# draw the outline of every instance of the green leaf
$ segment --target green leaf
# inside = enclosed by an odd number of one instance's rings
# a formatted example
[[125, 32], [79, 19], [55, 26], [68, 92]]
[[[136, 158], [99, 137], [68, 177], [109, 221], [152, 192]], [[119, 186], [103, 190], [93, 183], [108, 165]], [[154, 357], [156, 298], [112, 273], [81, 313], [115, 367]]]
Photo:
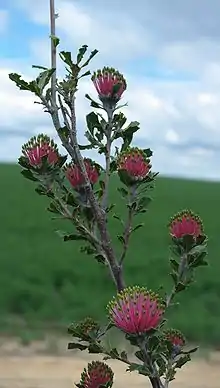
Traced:
[[68, 65], [70, 67], [72, 67], [73, 63], [72, 61], [71, 52], [61, 51], [59, 55], [62, 61]]
[[55, 47], [57, 47], [59, 45], [60, 41], [60, 39], [54, 35], [50, 35], [51, 40], [52, 40]]
[[153, 151], [149, 148], [145, 149], [142, 150], [147, 158], [149, 158], [153, 155]]
[[144, 223], [141, 223], [139, 224], [133, 228], [131, 232], [132, 232], [132, 233], [136, 231], [144, 226]]
[[135, 354], [135, 355], [140, 361], [144, 362], [144, 356], [142, 352], [143, 351], [138, 350], [140, 351], [136, 351]]
[[77, 349], [81, 351], [85, 350], [89, 347], [88, 346], [77, 343], [70, 342], [72, 343], [68, 343], [68, 350], [72, 350]]
[[38, 96], [40, 95], [40, 91], [38, 86], [36, 82], [37, 81], [33, 81], [29, 82], [29, 83], [21, 78], [21, 75], [20, 75], [16, 73], [11, 73], [10, 72], [9, 77], [14, 83], [15, 81], [17, 88], [18, 86], [20, 90], [25, 90], [30, 91], [34, 93]]
[[44, 89], [48, 84], [49, 83], [52, 76], [55, 71], [55, 69], [49, 69], [45, 71], [40, 73], [36, 80], [36, 81], [41, 93], [42, 93]]
[[87, 66], [91, 60], [98, 52], [98, 50], [96, 49], [92, 51], [89, 57], [86, 61], [81, 67], [82, 68]]
[[176, 362], [175, 364], [175, 368], [179, 368], [179, 369], [189, 361], [191, 360], [191, 358], [189, 354], [185, 355], [184, 356], [179, 358]]
[[117, 190], [121, 195], [124, 199], [125, 198], [128, 196], [128, 190], [124, 189], [126, 188], [120, 187], [118, 188], [117, 189]]
[[77, 56], [77, 63], [79, 66], [79, 64], [83, 58], [87, 50], [88, 46], [89, 45], [84, 45], [80, 48], [79, 48]]
[[37, 181], [37, 180], [33, 175], [33, 173], [29, 170], [22, 170], [21, 173], [24, 177], [32, 181]]
[[179, 267], [179, 263], [175, 259], [171, 258], [170, 260], [170, 264], [172, 268], [174, 271], [178, 271]]
[[86, 98], [92, 103], [90, 105], [92, 106], [90, 107], [99, 108], [102, 106], [100, 104], [96, 102], [87, 94], [86, 93], [85, 98]]
[[58, 133], [61, 138], [68, 139], [68, 138], [70, 134], [69, 129], [68, 130], [67, 126], [62, 126], [64, 127], [60, 127], [58, 130]]
[[69, 241], [87, 241], [87, 238], [84, 236], [77, 234], [71, 233], [73, 234], [67, 234], [64, 232], [57, 230], [59, 231], [56, 231], [59, 235], [62, 239], [63, 237], [64, 242]]
[[175, 289], [177, 293], [182, 291], [186, 289], [186, 285], [181, 282], [178, 282]]
[[43, 66], [37, 65], [32, 65], [32, 68], [34, 68], [42, 70], [48, 70], [48, 68]]
[[94, 136], [94, 130], [96, 129], [101, 132], [103, 132], [103, 129], [99, 121], [98, 115], [94, 112], [90, 112], [86, 117], [87, 126], [90, 133]]
[[122, 145], [121, 152], [125, 151], [129, 146], [131, 143], [132, 142], [134, 133], [138, 131], [140, 128], [140, 123], [136, 121], [134, 121], [129, 124], [127, 128], [126, 128], [122, 131], [121, 136], [123, 138], [124, 142]]
[[117, 235], [118, 240], [123, 244], [125, 244], [125, 241], [123, 236], [121, 235]]

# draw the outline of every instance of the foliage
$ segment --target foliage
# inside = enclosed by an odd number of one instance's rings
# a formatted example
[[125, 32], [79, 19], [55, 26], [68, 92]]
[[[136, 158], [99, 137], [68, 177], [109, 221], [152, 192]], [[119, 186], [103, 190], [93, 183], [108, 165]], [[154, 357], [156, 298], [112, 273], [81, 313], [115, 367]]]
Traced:
[[[35, 94], [43, 108], [51, 117], [55, 129], [64, 147], [71, 158], [71, 164], [65, 164], [68, 155], [60, 155], [57, 147], [49, 137], [43, 134], [31, 139], [22, 148], [22, 155], [19, 159], [23, 177], [35, 183], [35, 192], [48, 198], [48, 211], [60, 220], [67, 220], [71, 231], [57, 231], [65, 243], [80, 241], [80, 250], [108, 269], [116, 288], [115, 297], [107, 304], [106, 325], [98, 324], [90, 316], [81, 322], [75, 323], [68, 329], [74, 340], [69, 343], [69, 349], [87, 350], [91, 353], [102, 353], [105, 361], [110, 358], [126, 363], [130, 372], [135, 371], [149, 378], [153, 388], [166, 388], [175, 377], [177, 370], [189, 362], [196, 348], [190, 350], [185, 347], [185, 339], [179, 331], [170, 328], [167, 318], [176, 296], [189, 288], [194, 281], [198, 268], [207, 265], [207, 239], [201, 219], [190, 210], [185, 210], [173, 216], [168, 226], [168, 231], [170, 242], [170, 274], [173, 285], [169, 292], [164, 288], [157, 291], [141, 286], [126, 286], [124, 270], [131, 237], [139, 231], [145, 224], [135, 221], [146, 213], [151, 202], [151, 195], [158, 173], [152, 172], [152, 161], [153, 151], [149, 148], [143, 150], [133, 146], [133, 137], [140, 127], [139, 123], [135, 121], [125, 126], [126, 119], [123, 113], [117, 111], [123, 107], [118, 104], [128, 85], [122, 74], [112, 68], [105, 67], [93, 74], [92, 80], [98, 94], [99, 103], [87, 95], [92, 107], [98, 109], [98, 112], [92, 111], [86, 116], [87, 128], [85, 133], [88, 143], [85, 147], [79, 146], [77, 138], [75, 103], [80, 79], [90, 74], [90, 71], [83, 72], [97, 52], [95, 49], [86, 60], [87, 46], [83, 45], [79, 50], [75, 61], [69, 52], [61, 51], [60, 58], [66, 65], [67, 77], [60, 82], [54, 78], [55, 69], [43, 69], [35, 80], [27, 83], [20, 75], [13, 73], [8, 76], [22, 90], [26, 90]], [[93, 363], [82, 373], [79, 387], [113, 385], [113, 373], [106, 364]], [[136, 362], [131, 361], [125, 351], [120, 352], [116, 349], [106, 348], [103, 339], [112, 327], [118, 328], [135, 349]], [[116, 172], [119, 176], [118, 192], [122, 198], [127, 214], [124, 219], [109, 198], [110, 176]], [[104, 157], [104, 169], [90, 159], [84, 157], [80, 151], [93, 148]], [[121, 232], [115, 236], [120, 244], [117, 252], [110, 233], [109, 221], [114, 219], [120, 224]], [[121, 144], [119, 148], [115, 146], [115, 139], [120, 140]], [[168, 337], [167, 332], [174, 333]]]

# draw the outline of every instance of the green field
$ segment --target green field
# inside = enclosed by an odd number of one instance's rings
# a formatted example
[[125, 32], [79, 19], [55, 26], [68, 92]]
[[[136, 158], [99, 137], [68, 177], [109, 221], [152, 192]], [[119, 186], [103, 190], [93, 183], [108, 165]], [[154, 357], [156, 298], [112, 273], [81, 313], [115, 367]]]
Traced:
[[[74, 320], [90, 315], [102, 319], [105, 312], [105, 307], [114, 292], [114, 287], [111, 282], [106, 268], [78, 252], [77, 244], [73, 242], [64, 243], [54, 231], [67, 228], [66, 221], [59, 222], [50, 220], [51, 214], [45, 211], [47, 200], [34, 192], [34, 183], [25, 180], [19, 173], [19, 167], [11, 165], [0, 165], [1, 199], [1, 214], [0, 295], [0, 328], [14, 333], [23, 328], [62, 329]], [[197, 282], [179, 298], [182, 304], [170, 313], [172, 325], [184, 331], [190, 340], [211, 344], [220, 345], [220, 237], [220, 183], [203, 182], [158, 178], [153, 195], [154, 199], [147, 214], [143, 216], [146, 226], [134, 235], [131, 241], [129, 253], [126, 259], [125, 272], [127, 284], [140, 284], [156, 289], [162, 284], [169, 290], [172, 284], [168, 275], [169, 239], [166, 226], [169, 219], [175, 212], [187, 207], [200, 214], [204, 222], [206, 233], [209, 237], [209, 255], [210, 267], [198, 269]], [[115, 189], [117, 181], [112, 181], [111, 199], [125, 215], [125, 211]], [[116, 220], [110, 220], [110, 226], [113, 238], [119, 231], [120, 226]], [[117, 250], [121, 247], [117, 243]]]

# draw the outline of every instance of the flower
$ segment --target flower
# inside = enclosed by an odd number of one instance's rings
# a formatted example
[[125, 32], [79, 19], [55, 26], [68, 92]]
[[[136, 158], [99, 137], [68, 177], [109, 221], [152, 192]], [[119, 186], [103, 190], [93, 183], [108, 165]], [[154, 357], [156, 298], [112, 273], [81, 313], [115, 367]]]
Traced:
[[126, 82], [122, 74], [121, 74], [113, 68], [104, 67], [102, 70], [99, 70], [93, 74], [92, 79], [94, 85], [101, 101], [105, 100], [106, 98], [115, 100], [115, 102], [118, 102], [126, 88], [127, 87]]
[[137, 148], [129, 148], [129, 149], [119, 155], [118, 162], [118, 171], [122, 171], [122, 170], [126, 171], [130, 178], [135, 181], [140, 181], [146, 178], [149, 173], [151, 168], [150, 159], [146, 157], [143, 151]]
[[178, 239], [183, 237], [187, 235], [192, 235], [195, 239], [203, 234], [203, 225], [201, 220], [199, 216], [194, 214], [192, 211], [188, 210], [183, 210], [175, 215], [171, 220], [169, 224], [170, 233], [172, 237], [174, 237]]
[[[77, 189], [78, 188], [84, 184], [85, 182], [83, 175], [79, 166], [73, 163], [71, 163], [65, 167], [66, 172], [66, 176], [72, 186]], [[99, 171], [97, 165], [94, 163], [89, 159], [84, 158], [84, 162], [87, 173], [91, 184], [95, 184], [98, 180], [99, 176]]]
[[47, 163], [51, 166], [57, 163], [59, 159], [59, 155], [57, 147], [57, 145], [46, 135], [41, 134], [36, 137], [32, 137], [27, 143], [22, 146], [22, 152], [26, 159], [27, 158], [29, 164], [33, 167], [41, 168], [43, 163], [43, 157], [48, 157], [46, 159]]
[[164, 332], [165, 336], [165, 338], [169, 343], [171, 345], [173, 357], [179, 354], [186, 343], [185, 338], [182, 333], [178, 330], [174, 329], [169, 329]]
[[97, 322], [92, 319], [94, 318], [88, 317], [83, 320], [79, 322], [74, 323], [69, 327], [68, 332], [73, 335], [73, 337], [81, 336], [79, 337], [82, 338], [86, 339], [90, 338], [90, 334], [94, 332], [98, 332], [98, 331], [100, 327]]
[[88, 370], [84, 369], [83, 373], [81, 374], [81, 378], [80, 383], [76, 385], [81, 388], [99, 388], [100, 386], [104, 386], [108, 388], [112, 387], [114, 374], [110, 367], [106, 364], [102, 362], [98, 361], [94, 361], [90, 363], [89, 362], [87, 369]]
[[155, 293], [143, 287], [134, 286], [125, 289], [119, 293], [118, 292], [117, 298], [115, 298], [109, 303], [107, 307], [112, 323], [117, 327], [123, 331], [129, 334], [139, 334], [147, 332], [157, 327], [161, 321], [162, 316], [164, 312], [165, 306], [159, 296]]

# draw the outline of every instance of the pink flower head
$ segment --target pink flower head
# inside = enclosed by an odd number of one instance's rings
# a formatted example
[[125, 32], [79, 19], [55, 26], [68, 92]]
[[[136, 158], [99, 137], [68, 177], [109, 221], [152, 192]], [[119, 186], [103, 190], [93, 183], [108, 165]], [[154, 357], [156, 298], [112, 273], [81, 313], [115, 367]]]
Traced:
[[142, 334], [151, 330], [157, 327], [161, 321], [164, 312], [165, 306], [164, 304], [157, 294], [142, 287], [134, 286], [136, 287], [130, 287], [125, 289], [117, 295], [117, 298], [114, 298], [109, 304], [107, 308], [109, 312], [111, 321], [117, 327], [123, 331], [129, 334]]
[[29, 163], [32, 167], [36, 167], [38, 168], [42, 167], [42, 158], [47, 157], [47, 163], [52, 166], [58, 162], [59, 156], [57, 145], [46, 135], [41, 134], [36, 137], [32, 137], [27, 143], [23, 145], [22, 150], [23, 155], [27, 158]]
[[137, 148], [130, 148], [124, 152], [122, 152], [118, 159], [118, 171], [125, 170], [131, 179], [132, 178], [135, 181], [140, 181], [146, 178], [150, 171], [151, 167], [150, 161], [145, 155], [143, 151]]
[[173, 329], [169, 329], [165, 331], [165, 339], [171, 344], [172, 350], [173, 355], [176, 355], [180, 353], [186, 342], [185, 338], [182, 333], [178, 330]]
[[81, 388], [99, 388], [100, 386], [104, 386], [108, 388], [112, 387], [114, 374], [110, 367], [106, 364], [102, 362], [98, 361], [94, 361], [90, 363], [89, 362], [87, 369], [84, 369], [83, 373], [81, 374], [81, 378], [80, 383], [76, 385]]
[[127, 87], [126, 82], [122, 74], [121, 74], [113, 68], [104, 67], [102, 70], [99, 70], [93, 74], [92, 79], [94, 85], [101, 100], [107, 98], [114, 99], [117, 103], [121, 97], [126, 88]]
[[[83, 175], [79, 166], [73, 163], [71, 163], [65, 167], [66, 172], [66, 176], [72, 186], [77, 189], [85, 183]], [[85, 166], [90, 182], [92, 185], [96, 183], [98, 181], [99, 177], [99, 171], [96, 164], [94, 163], [89, 159], [84, 158], [84, 162]]]
[[192, 211], [188, 210], [183, 210], [172, 218], [169, 225], [170, 231], [171, 236], [176, 238], [178, 239], [183, 237], [187, 235], [192, 235], [195, 239], [203, 234], [203, 225], [201, 220], [199, 216], [195, 215]]

